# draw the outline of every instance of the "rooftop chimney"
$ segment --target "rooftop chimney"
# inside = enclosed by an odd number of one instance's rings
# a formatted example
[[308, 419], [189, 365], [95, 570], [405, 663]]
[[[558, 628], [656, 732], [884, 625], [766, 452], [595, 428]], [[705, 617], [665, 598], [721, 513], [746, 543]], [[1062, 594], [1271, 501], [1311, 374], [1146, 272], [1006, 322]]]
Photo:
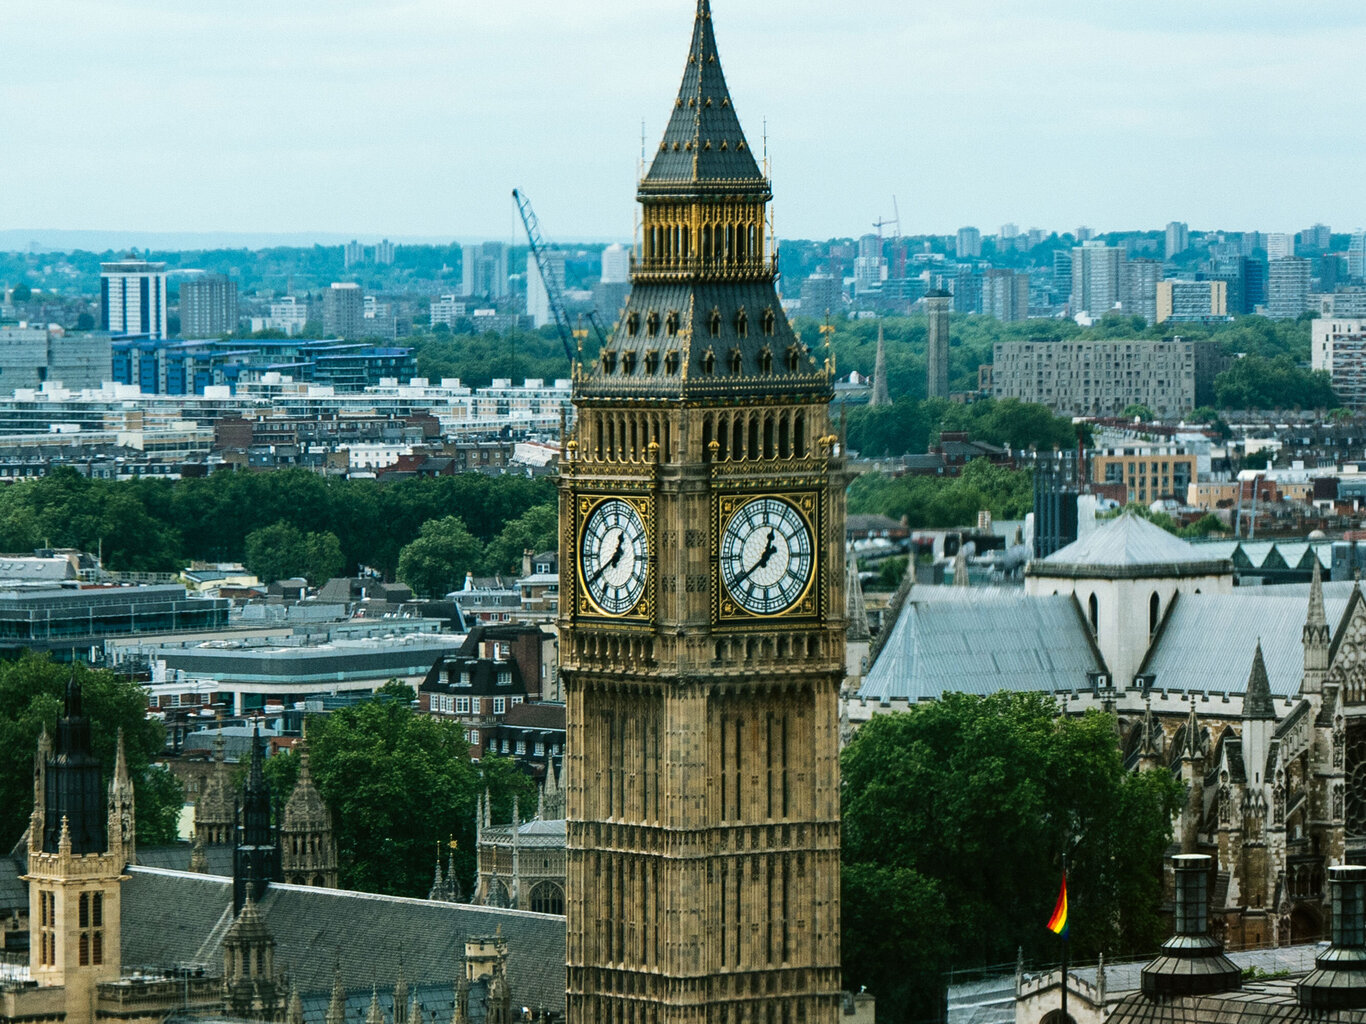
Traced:
[[1223, 953], [1222, 944], [1208, 935], [1208, 888], [1212, 859], [1206, 855], [1175, 855], [1173, 861], [1175, 876], [1175, 934], [1163, 944], [1159, 955], [1141, 971], [1141, 990], [1151, 998], [1219, 993], [1241, 988], [1241, 971]]
[[1300, 1006], [1315, 1010], [1366, 1009], [1366, 866], [1344, 866], [1329, 867], [1329, 886], [1331, 913], [1331, 945], [1316, 957], [1316, 968], [1296, 986]]

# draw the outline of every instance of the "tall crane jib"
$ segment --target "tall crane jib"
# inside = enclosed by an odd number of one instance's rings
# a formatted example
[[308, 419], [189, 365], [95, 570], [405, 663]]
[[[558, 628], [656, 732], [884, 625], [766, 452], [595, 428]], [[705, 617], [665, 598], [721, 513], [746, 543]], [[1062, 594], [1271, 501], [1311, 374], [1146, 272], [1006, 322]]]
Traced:
[[[545, 289], [552, 317], [571, 366], [578, 360], [577, 343], [587, 333], [572, 330], [564, 304], [564, 298], [558, 282], [551, 273], [548, 255], [548, 248], [541, 234], [538, 220], [527, 197], [515, 188], [512, 193], [527, 235], [532, 257], [535, 262]], [[604, 332], [591, 312], [588, 318], [594, 329], [600, 344], [606, 341]]]

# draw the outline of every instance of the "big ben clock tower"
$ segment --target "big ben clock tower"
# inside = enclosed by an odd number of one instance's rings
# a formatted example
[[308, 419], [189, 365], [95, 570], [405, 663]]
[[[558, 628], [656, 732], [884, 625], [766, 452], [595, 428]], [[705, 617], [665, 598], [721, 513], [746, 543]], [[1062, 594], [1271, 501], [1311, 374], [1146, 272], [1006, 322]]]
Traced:
[[576, 426], [561, 469], [560, 651], [568, 706], [568, 1009], [570, 1024], [683, 1022], [835, 1023], [839, 988], [839, 814], [837, 696], [844, 668], [844, 464], [829, 422], [833, 372], [795, 336], [779, 304], [766, 211], [771, 189], [743, 134], [722, 74], [707, 0], [700, 0], [682, 84], [661, 144], [638, 189], [644, 227], [629, 303], [599, 357], [575, 371]]

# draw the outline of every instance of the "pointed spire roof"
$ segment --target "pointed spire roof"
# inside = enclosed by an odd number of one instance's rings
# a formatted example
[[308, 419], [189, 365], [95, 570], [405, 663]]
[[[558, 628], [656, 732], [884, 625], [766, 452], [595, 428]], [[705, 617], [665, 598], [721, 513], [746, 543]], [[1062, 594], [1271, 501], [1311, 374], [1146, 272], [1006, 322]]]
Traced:
[[714, 35], [709, 0], [698, 0], [694, 28], [679, 93], [657, 153], [641, 185], [642, 195], [657, 190], [675, 191], [680, 184], [730, 191], [738, 184], [768, 195], [768, 186], [746, 140], [727, 87]]
[[365, 1024], [384, 1024], [384, 1016], [380, 1004], [377, 992], [377, 986], [372, 987], [372, 999], [369, 1006], [365, 1020]]
[[1258, 640], [1256, 647], [1243, 705], [1243, 720], [1274, 720], [1276, 716], [1268, 677], [1263, 656], [1260, 640]]
[[884, 332], [884, 326], [879, 321], [877, 344], [872, 392], [868, 404], [875, 407], [891, 405], [887, 379], [886, 356]]
[[1309, 605], [1306, 620], [1306, 628], [1314, 627], [1326, 629], [1328, 625], [1324, 603], [1321, 570], [1321, 566], [1317, 555], [1311, 555], [1313, 559], [1313, 567], [1309, 599]]
[[332, 827], [331, 816], [311, 776], [307, 740], [301, 738], [296, 745], [300, 762], [298, 778], [285, 806], [282, 825], [283, 831], [330, 831]]

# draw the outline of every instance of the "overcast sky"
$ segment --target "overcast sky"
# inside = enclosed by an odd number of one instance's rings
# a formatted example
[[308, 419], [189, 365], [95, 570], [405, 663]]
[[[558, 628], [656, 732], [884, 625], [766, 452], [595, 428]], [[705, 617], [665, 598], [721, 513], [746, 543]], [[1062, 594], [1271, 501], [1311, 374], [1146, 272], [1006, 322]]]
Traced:
[[[9, 0], [0, 7], [0, 228], [345, 233], [361, 237], [520, 238], [509, 193], [516, 186], [529, 193], [550, 239], [630, 237], [643, 120], [649, 149], [656, 147], [681, 76], [694, 12], [690, 0]], [[1356, 56], [1366, 51], [1366, 4], [1301, 0], [713, 0], [718, 41], [735, 104], [756, 152], [767, 120], [778, 234], [790, 238], [859, 235], [898, 201], [903, 233], [948, 232], [968, 223], [992, 234], [1005, 222], [1051, 230], [1149, 228], [1180, 218], [1195, 228], [1297, 230], [1320, 220], [1342, 231], [1366, 224], [1360, 200], [1366, 153], [1366, 94]]]

